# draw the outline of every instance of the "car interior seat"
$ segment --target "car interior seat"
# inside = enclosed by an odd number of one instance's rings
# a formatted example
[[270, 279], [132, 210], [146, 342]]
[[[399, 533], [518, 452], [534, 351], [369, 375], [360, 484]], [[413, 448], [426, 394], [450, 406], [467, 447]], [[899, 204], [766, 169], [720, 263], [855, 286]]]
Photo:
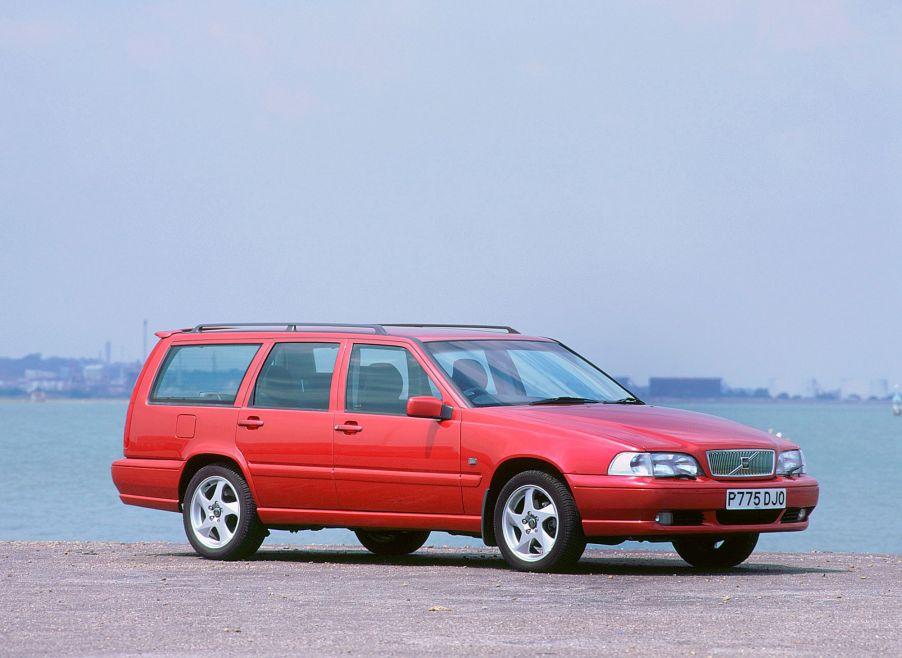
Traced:
[[403, 378], [399, 370], [393, 364], [385, 362], [378, 362], [360, 368], [359, 386], [356, 408], [361, 411], [371, 411], [385, 413], [395, 413], [402, 414], [406, 413], [406, 400], [401, 399], [404, 387]]

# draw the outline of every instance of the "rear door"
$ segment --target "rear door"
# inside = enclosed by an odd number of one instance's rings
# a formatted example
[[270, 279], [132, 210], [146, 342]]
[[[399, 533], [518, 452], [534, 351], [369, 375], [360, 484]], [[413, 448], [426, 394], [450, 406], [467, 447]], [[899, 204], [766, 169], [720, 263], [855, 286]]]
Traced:
[[264, 360], [245, 404], [239, 412], [236, 442], [245, 457], [254, 480], [259, 507], [302, 509], [333, 509], [338, 505], [332, 474], [332, 412], [330, 408], [335, 395], [334, 376], [335, 367], [342, 344], [339, 340], [310, 339], [275, 343]]
[[353, 340], [347, 355], [340, 400], [344, 410], [335, 414], [334, 451], [335, 476], [339, 505], [343, 509], [360, 511], [457, 514], [463, 511], [460, 487], [460, 431], [459, 412], [453, 420], [440, 421], [406, 416], [406, 404], [409, 397], [428, 395], [450, 402], [413, 352], [402, 344], [379, 344]]

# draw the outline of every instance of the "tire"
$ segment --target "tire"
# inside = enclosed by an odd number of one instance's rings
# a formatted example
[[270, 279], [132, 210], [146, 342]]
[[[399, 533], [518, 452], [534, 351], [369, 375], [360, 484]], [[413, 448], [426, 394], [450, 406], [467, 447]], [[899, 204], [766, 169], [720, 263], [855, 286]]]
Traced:
[[547, 572], [568, 570], [578, 561], [585, 549], [586, 543], [577, 506], [567, 485], [558, 478], [543, 471], [532, 470], [517, 474], [504, 485], [496, 502], [494, 512], [494, 530], [501, 553], [510, 566], [520, 571]]
[[200, 469], [192, 478], [187, 486], [183, 503], [183, 523], [188, 540], [197, 553], [205, 558], [223, 560], [239, 560], [252, 556], [261, 545], [268, 532], [258, 519], [255, 502], [246, 481], [240, 472], [231, 467], [223, 465], [209, 465]]
[[672, 541], [674, 548], [681, 558], [694, 567], [709, 569], [722, 569], [734, 567], [746, 560], [753, 552], [759, 537], [759, 533], [752, 533], [727, 536], [723, 538], [715, 537], [686, 537]]
[[427, 531], [379, 531], [358, 530], [354, 531], [363, 546], [373, 553], [380, 556], [403, 556], [414, 552], [423, 546], [431, 533]]

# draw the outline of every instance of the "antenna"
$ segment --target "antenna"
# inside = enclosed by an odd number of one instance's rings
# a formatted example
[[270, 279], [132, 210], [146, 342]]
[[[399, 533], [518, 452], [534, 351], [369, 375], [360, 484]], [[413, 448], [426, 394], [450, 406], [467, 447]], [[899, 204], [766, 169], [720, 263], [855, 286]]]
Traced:
[[147, 327], [148, 323], [146, 318], [143, 321], [143, 338], [142, 357], [142, 361], [145, 361], [147, 357]]

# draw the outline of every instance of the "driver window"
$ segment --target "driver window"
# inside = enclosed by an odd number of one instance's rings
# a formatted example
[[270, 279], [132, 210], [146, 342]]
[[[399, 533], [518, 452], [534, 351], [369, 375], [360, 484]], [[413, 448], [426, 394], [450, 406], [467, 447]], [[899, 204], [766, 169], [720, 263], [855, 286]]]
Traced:
[[406, 415], [407, 400], [411, 397], [430, 396], [441, 399], [439, 390], [407, 348], [392, 346], [355, 344], [352, 350], [349, 367], [346, 392], [346, 411]]

